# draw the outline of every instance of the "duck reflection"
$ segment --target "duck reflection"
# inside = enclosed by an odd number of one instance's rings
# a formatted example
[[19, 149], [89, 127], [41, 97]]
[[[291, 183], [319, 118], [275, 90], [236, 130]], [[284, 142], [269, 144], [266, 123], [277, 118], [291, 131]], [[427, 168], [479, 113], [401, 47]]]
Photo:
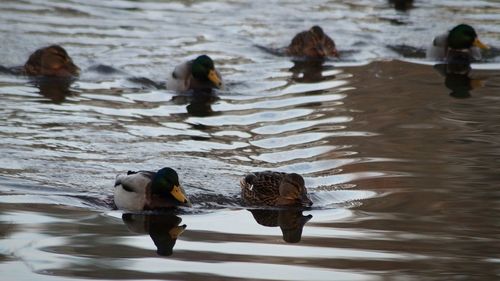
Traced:
[[412, 8], [413, 8], [413, 0], [388, 0], [389, 4], [393, 6], [395, 10], [400, 11], [406, 11]]
[[178, 237], [183, 233], [186, 228], [186, 224], [180, 225], [182, 219], [176, 215], [167, 213], [157, 214], [134, 214], [128, 213], [122, 215], [122, 220], [131, 232], [138, 233], [148, 233], [153, 241], [157, 248], [157, 254], [161, 256], [168, 256], [172, 255], [174, 246]]
[[[77, 94], [69, 88], [76, 79], [75, 77], [44, 76], [29, 76], [29, 84], [39, 89], [39, 94], [47, 98], [52, 102], [56, 104], [59, 104], [65, 101], [68, 96], [70, 96]], [[13, 67], [9, 68], [0, 66], [0, 74], [17, 75], [23, 75], [23, 69], [19, 67]]]
[[297, 82], [304, 83], [312, 83], [324, 81], [334, 79], [336, 75], [329, 75], [323, 76], [323, 71], [333, 69], [333, 66], [324, 65], [325, 60], [297, 60], [293, 61], [294, 65], [293, 67], [289, 69], [292, 73], [292, 79]]
[[483, 86], [485, 80], [471, 78], [470, 74], [471, 70], [470, 61], [470, 57], [468, 54], [461, 52], [457, 52], [453, 54], [452, 53], [452, 57], [448, 59], [447, 63], [434, 65], [434, 69], [436, 70], [445, 77], [445, 86], [451, 91], [449, 95], [455, 98], [467, 98], [471, 97], [470, 91]]
[[304, 226], [312, 217], [312, 215], [303, 216], [302, 211], [298, 209], [284, 209], [276, 210], [254, 209], [249, 209], [257, 223], [264, 226], [273, 227], [280, 226], [283, 236], [283, 240], [288, 243], [297, 243], [301, 241], [302, 231]]
[[39, 89], [39, 93], [43, 96], [47, 98], [52, 102], [56, 104], [59, 104], [65, 101], [67, 97], [77, 94], [69, 88], [75, 79], [63, 77], [33, 77], [30, 83]]
[[189, 115], [197, 117], [205, 117], [209, 116], [214, 115], [211, 105], [219, 99], [215, 93], [211, 91], [191, 91], [186, 94], [178, 95], [173, 98], [173, 102], [178, 105], [187, 104], [186, 108]]

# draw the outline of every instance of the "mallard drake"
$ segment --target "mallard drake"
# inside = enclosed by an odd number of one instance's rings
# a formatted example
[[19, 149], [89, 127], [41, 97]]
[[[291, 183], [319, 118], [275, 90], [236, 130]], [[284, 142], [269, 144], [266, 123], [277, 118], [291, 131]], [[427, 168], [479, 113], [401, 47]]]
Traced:
[[65, 77], [78, 76], [80, 70], [73, 62], [64, 48], [58, 45], [52, 45], [37, 50], [32, 54], [30, 56], [28, 60], [25, 64], [22, 71], [24, 74], [32, 76], [50, 76]]
[[298, 33], [292, 40], [288, 47], [285, 48], [285, 54], [292, 56], [319, 59], [332, 56], [338, 57], [339, 55], [334, 42], [328, 35], [326, 35], [321, 27], [315, 25], [308, 30]]
[[205, 90], [215, 88], [223, 88], [223, 82], [220, 73], [215, 69], [213, 60], [208, 55], [200, 55], [196, 59], [185, 62], [175, 67], [171, 75], [167, 79], [167, 84], [166, 86], [168, 90], [180, 91], [195, 90]]
[[488, 49], [488, 46], [480, 41], [476, 32], [470, 25], [465, 24], [461, 24], [456, 26], [448, 32], [435, 37], [431, 45], [427, 50], [426, 55], [427, 58], [435, 60], [442, 60], [453, 61], [453, 58], [456, 57], [458, 52], [464, 53], [467, 55], [470, 61], [475, 60], [480, 60], [482, 56], [481, 55], [480, 49]]
[[303, 206], [308, 207], [313, 204], [311, 200], [308, 197], [303, 177], [295, 173], [286, 173], [269, 171], [250, 173], [240, 180], [241, 191], [242, 197], [246, 204], [253, 205], [282, 206]]
[[115, 182], [114, 201], [118, 209], [129, 211], [153, 210], [155, 209], [174, 208], [182, 205], [187, 206], [191, 206], [190, 202], [180, 186], [177, 172], [171, 168], [165, 167], [156, 172], [146, 171], [128, 171], [126, 175], [118, 175]]

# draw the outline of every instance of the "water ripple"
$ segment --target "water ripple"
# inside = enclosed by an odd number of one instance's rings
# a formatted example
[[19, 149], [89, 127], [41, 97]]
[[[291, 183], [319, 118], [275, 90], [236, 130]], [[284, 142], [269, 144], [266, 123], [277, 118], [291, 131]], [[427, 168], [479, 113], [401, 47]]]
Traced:
[[[393, 1], [280, 1], [278, 10], [276, 1], [200, 1], [2, 0], [0, 6], [0, 67], [21, 66], [38, 47], [56, 43], [64, 46], [82, 70], [81, 77], [70, 84], [55, 88], [6, 73], [0, 73], [0, 210], [0, 270], [7, 280], [127, 279], [210, 280], [380, 280], [384, 279], [431, 280], [444, 276], [457, 280], [471, 275], [483, 280], [497, 279], [498, 247], [494, 236], [498, 227], [498, 127], [498, 59], [500, 9], [495, 1], [417, 1], [408, 10], [396, 10]], [[109, 211], [115, 175], [130, 170], [150, 170], [169, 165], [178, 171], [182, 185], [193, 199], [194, 209], [163, 217], [187, 225], [184, 233], [174, 239], [168, 223], [157, 224], [147, 216], [135, 222], [125, 220], [120, 212]], [[483, 63], [473, 64], [471, 75], [486, 80], [482, 87], [471, 90], [471, 99], [454, 100], [449, 96], [445, 78], [420, 59], [400, 61], [406, 55], [389, 47], [404, 44], [419, 50], [425, 48], [433, 36], [441, 33], [461, 20], [475, 25], [482, 40], [493, 47]], [[245, 210], [240, 203], [239, 178], [257, 169], [302, 173], [314, 204], [312, 209], [299, 213], [274, 210]], [[212, 56], [227, 86], [206, 97], [165, 91], [164, 82], [175, 65], [203, 53]], [[256, 46], [279, 47], [287, 46], [293, 34], [319, 23], [335, 40], [342, 58], [321, 63], [300, 61], [267, 53]], [[118, 70], [114, 74], [101, 74], [94, 66], [105, 65]]]

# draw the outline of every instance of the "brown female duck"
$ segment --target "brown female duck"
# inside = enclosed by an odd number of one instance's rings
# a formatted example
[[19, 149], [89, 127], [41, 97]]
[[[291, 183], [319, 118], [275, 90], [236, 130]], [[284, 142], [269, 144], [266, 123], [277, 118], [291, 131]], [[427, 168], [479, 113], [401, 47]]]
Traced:
[[308, 207], [312, 205], [312, 201], [308, 197], [303, 177], [295, 173], [286, 173], [269, 171], [250, 173], [240, 180], [241, 191], [242, 197], [246, 204], [251, 205], [284, 206], [303, 206]]
[[298, 33], [292, 40], [288, 47], [285, 48], [285, 54], [292, 56], [319, 59], [333, 56], [338, 57], [339, 55], [334, 42], [329, 36], [324, 33], [323, 29], [319, 26], [315, 25], [308, 30]]
[[64, 48], [58, 45], [52, 45], [37, 50], [32, 54], [30, 56], [28, 60], [25, 64], [22, 71], [24, 74], [32, 76], [47, 76], [66, 77], [77, 76], [80, 70], [73, 62]]

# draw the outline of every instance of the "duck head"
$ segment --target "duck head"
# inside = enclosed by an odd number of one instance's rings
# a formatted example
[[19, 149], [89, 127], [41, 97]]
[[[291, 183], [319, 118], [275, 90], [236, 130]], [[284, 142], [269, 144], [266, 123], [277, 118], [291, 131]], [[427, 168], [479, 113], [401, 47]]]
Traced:
[[338, 57], [338, 52], [333, 42], [328, 35], [325, 34], [323, 30], [320, 26], [314, 26], [308, 31], [311, 35], [311, 42], [312, 48], [315, 52], [317, 57], [324, 57], [333, 56]]
[[454, 49], [466, 49], [470, 48], [474, 46], [483, 49], [488, 49], [488, 46], [480, 41], [476, 32], [470, 25], [465, 24], [461, 24], [454, 27], [449, 33], [447, 41], [449, 48]]
[[329, 36], [324, 33], [323, 29], [319, 26], [315, 25], [308, 30], [300, 33], [295, 36], [290, 44], [288, 48], [290, 54], [297, 56], [304, 56], [310, 58], [317, 59], [321, 59], [327, 57], [333, 56], [338, 57], [339, 55], [334, 42]]
[[219, 88], [222, 86], [222, 82], [218, 74], [215, 69], [213, 60], [209, 56], [205, 55], [201, 55], [192, 61], [191, 70], [193, 77], [201, 81], [208, 82], [212, 83], [215, 87]]
[[52, 45], [47, 47], [39, 49], [32, 54], [24, 66], [24, 70], [28, 75], [45, 76], [67, 77], [78, 76], [80, 70], [72, 61], [65, 49], [58, 45]]
[[152, 189], [152, 194], [157, 195], [161, 197], [173, 199], [183, 205], [191, 206], [191, 205], [180, 184], [177, 172], [170, 168], [166, 167], [159, 170], [153, 178], [151, 187]]
[[307, 195], [307, 191], [305, 187], [305, 183], [303, 177], [295, 173], [291, 173], [286, 175], [281, 183], [279, 187], [279, 197], [277, 201], [277, 205], [284, 206], [301, 206], [308, 207], [312, 206], [312, 202]]

